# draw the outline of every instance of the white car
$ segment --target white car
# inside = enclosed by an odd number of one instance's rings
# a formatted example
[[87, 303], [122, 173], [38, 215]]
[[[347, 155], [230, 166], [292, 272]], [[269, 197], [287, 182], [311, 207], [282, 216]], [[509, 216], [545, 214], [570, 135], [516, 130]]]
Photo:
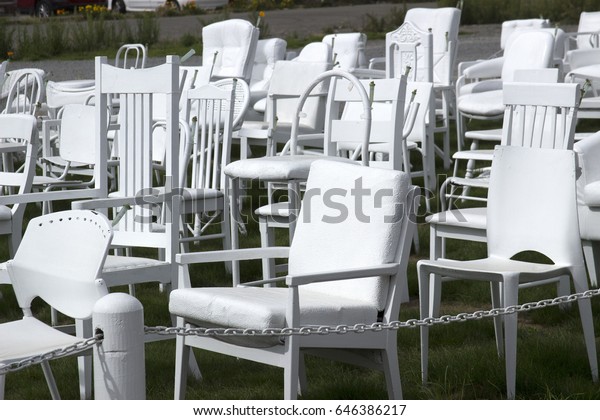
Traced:
[[[114, 10], [123, 13], [130, 11], [154, 11], [159, 7], [165, 5], [166, 1], [164, 0], [108, 0], [107, 5], [109, 10]], [[177, 8], [181, 8], [189, 3], [195, 3], [197, 8], [208, 9], [212, 9], [225, 6], [228, 4], [228, 0], [167, 0], [174, 3]]]

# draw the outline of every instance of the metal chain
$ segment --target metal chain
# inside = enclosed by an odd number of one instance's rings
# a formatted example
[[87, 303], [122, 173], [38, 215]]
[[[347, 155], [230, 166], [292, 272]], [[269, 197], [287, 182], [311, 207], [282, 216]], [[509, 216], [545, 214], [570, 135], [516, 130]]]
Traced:
[[166, 327], [162, 326], [152, 327], [145, 327], [146, 334], [197, 336], [253, 336], [257, 337], [303, 335], [317, 334], [321, 335], [372, 332], [388, 330], [397, 330], [401, 328], [412, 328], [483, 319], [513, 314], [574, 302], [580, 299], [587, 299], [600, 295], [600, 288], [579, 293], [528, 303], [501, 308], [496, 308], [488, 310], [481, 310], [470, 313], [460, 313], [456, 315], [443, 315], [439, 317], [429, 317], [422, 319], [411, 319], [404, 321], [393, 321], [389, 323], [356, 324], [352, 326], [347, 325], [329, 326], [307, 326], [291, 328], [246, 329], [240, 328], [207, 328], [197, 327], [193, 328], [181, 327]]
[[50, 351], [42, 354], [33, 356], [19, 361], [0, 366], [0, 375], [21, 370], [30, 366], [54, 359], [74, 354], [80, 353], [103, 341], [103, 334], [97, 334], [94, 336], [89, 338], [57, 350]]

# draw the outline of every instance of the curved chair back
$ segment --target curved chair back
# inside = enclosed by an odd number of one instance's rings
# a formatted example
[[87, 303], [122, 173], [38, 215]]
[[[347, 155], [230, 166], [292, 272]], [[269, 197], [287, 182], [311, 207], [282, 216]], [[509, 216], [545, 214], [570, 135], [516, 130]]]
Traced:
[[504, 55], [504, 62], [501, 77], [503, 82], [514, 82], [515, 70], [524, 69], [534, 69], [549, 68], [553, 66], [554, 50], [554, 37], [551, 33], [540, 31], [527, 31], [525, 32], [516, 32], [509, 40]]

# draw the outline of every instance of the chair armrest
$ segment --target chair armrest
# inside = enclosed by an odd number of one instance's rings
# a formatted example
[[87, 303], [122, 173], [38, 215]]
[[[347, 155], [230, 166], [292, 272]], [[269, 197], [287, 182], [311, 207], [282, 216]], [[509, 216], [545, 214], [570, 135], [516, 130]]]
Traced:
[[147, 203], [143, 201], [144, 197], [140, 196], [141, 197], [122, 197], [106, 198], [94, 199], [88, 200], [76, 201], [72, 203], [72, 209], [77, 210], [91, 210], [105, 208], [122, 207], [126, 205], [131, 205], [129, 206], [144, 204], [149, 204], [150, 202]]
[[569, 64], [571, 71], [575, 70], [578, 68], [586, 66], [600, 64], [600, 57], [598, 49], [578, 49], [576, 50], [572, 50], [567, 52], [566, 56], [566, 60]]
[[386, 78], [386, 75], [385, 70], [375, 69], [370, 68], [368, 69], [356, 68], [351, 71], [352, 74], [358, 78], [359, 78], [381, 79]]
[[401, 263], [389, 263], [376, 266], [330, 271], [319, 272], [297, 275], [290, 275], [286, 276], [286, 284], [289, 286], [298, 286], [311, 283], [357, 278], [379, 276], [391, 276], [397, 274], [401, 266]]
[[175, 261], [179, 264], [185, 265], [195, 263], [221, 262], [228, 261], [236, 261], [257, 259], [266, 258], [287, 258], [289, 254], [289, 247], [267, 247], [265, 248], [251, 248], [230, 250], [199, 252], [176, 254]]
[[369, 64], [368, 68], [371, 69], [373, 69], [375, 65], [383, 63], [385, 64], [386, 60], [385, 57], [374, 57], [369, 60]]
[[466, 77], [470, 79], [493, 78], [497, 78], [501, 77], [504, 57], [499, 57], [488, 60], [484, 60], [476, 63], [469, 67], [465, 68], [462, 74]]

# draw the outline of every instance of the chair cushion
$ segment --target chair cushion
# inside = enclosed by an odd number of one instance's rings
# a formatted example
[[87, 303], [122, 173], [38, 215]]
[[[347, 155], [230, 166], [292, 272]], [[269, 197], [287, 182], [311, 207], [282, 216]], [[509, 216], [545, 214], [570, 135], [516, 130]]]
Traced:
[[286, 218], [290, 216], [289, 202], [279, 202], [259, 207], [255, 211], [256, 215], [265, 217], [272, 216], [282, 217]]
[[505, 108], [503, 101], [503, 90], [494, 90], [485, 92], [463, 95], [458, 98], [458, 107], [460, 112], [472, 115], [479, 115], [485, 117], [499, 117], [503, 115]]
[[426, 218], [426, 221], [431, 224], [437, 224], [461, 227], [466, 227], [476, 229], [486, 230], [487, 226], [487, 207], [479, 207], [477, 208], [455, 209], [434, 214]]
[[311, 164], [317, 160], [324, 160], [324, 159], [350, 162], [348, 159], [339, 157], [330, 157], [322, 155], [287, 155], [283, 156], [267, 157], [235, 161], [227, 165], [224, 170], [225, 174], [231, 177], [246, 179], [257, 179], [269, 181], [304, 180], [308, 177]]
[[[170, 293], [169, 310], [171, 314], [182, 317], [192, 324], [209, 327], [218, 326], [225, 326], [233, 328], [251, 328], [255, 329], [280, 328], [285, 327], [285, 317], [288, 289], [279, 287], [265, 288], [254, 287], [218, 288], [204, 287], [200, 288], [178, 289]], [[359, 323], [371, 323], [376, 321], [378, 312], [376, 307], [361, 301], [340, 297], [332, 300], [332, 296], [306, 290], [300, 287], [300, 325], [353, 325]], [[282, 342], [279, 337], [267, 337], [259, 340], [247, 340], [246, 345], [261, 346], [271, 346]]]
[[478, 82], [470, 83], [464, 85], [460, 87], [459, 92], [460, 96], [469, 94], [487, 92], [487, 91], [500, 90], [502, 89], [502, 79], [492, 79], [490, 80], [483, 80]]

